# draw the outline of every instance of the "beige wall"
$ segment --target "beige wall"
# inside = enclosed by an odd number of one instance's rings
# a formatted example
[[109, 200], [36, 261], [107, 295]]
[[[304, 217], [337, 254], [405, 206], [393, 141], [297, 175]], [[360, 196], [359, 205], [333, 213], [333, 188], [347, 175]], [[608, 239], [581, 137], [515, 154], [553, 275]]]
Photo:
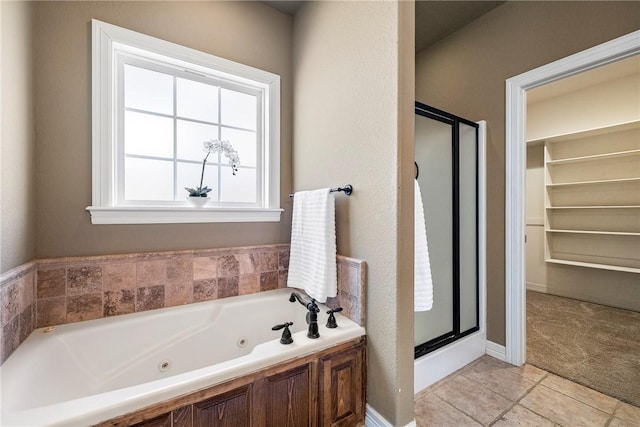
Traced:
[[[37, 197], [36, 236], [36, 257], [84, 256], [133, 252], [206, 248], [287, 242], [290, 234], [291, 144], [292, 120], [292, 18], [257, 2], [161, 2], [40, 2], [35, 5], [35, 119], [37, 127], [36, 162]], [[281, 75], [282, 104], [281, 145], [281, 195], [286, 211], [280, 223], [144, 225], [92, 225], [86, 207], [91, 204], [91, 162], [90, 21], [94, 18]]]
[[[527, 146], [526, 197], [526, 222], [527, 226], [526, 261], [526, 281], [528, 289], [632, 310], [640, 311], [640, 291], [637, 274], [553, 264], [544, 261], [544, 208], [544, 143]], [[527, 105], [527, 139], [532, 140], [640, 120], [640, 80], [637, 75], [619, 78]]]
[[429, 49], [419, 54], [416, 59], [416, 99], [425, 103], [472, 120], [487, 120], [487, 339], [501, 345], [505, 345], [505, 267], [504, 263], [505, 131], [505, 80], [516, 75], [636, 30], [640, 28], [640, 3], [636, 2], [507, 2]]
[[526, 237], [525, 251], [526, 261], [526, 285], [531, 288], [547, 283], [547, 268], [544, 253], [544, 144], [536, 144], [527, 146], [526, 188], [525, 211]]
[[35, 258], [35, 214], [37, 206], [35, 191], [34, 154], [34, 125], [32, 63], [33, 59], [32, 38], [33, 21], [32, 16], [32, 5], [27, 2], [17, 2], [1, 1], [0, 6], [1, 69], [0, 150], [1, 166], [0, 177], [0, 274]]
[[294, 18], [294, 32], [294, 190], [303, 190], [350, 184], [354, 186], [353, 196], [337, 195], [337, 241], [339, 253], [363, 259], [367, 262], [368, 403], [394, 425], [403, 427], [413, 419], [413, 328], [412, 292], [413, 226], [412, 205], [413, 142], [414, 4], [409, 2], [336, 2], [307, 2]]
[[532, 141], [565, 134], [639, 120], [640, 116], [640, 69], [638, 74], [627, 76], [592, 86], [556, 97], [527, 105], [527, 140]]

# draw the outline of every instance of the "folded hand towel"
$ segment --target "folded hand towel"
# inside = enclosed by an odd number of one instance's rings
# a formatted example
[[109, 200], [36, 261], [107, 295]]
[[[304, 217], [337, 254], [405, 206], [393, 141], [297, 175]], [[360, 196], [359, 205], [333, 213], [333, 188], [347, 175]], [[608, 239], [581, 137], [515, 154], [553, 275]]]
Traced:
[[294, 197], [289, 265], [287, 286], [303, 289], [310, 296], [320, 302], [326, 302], [327, 297], [335, 297], [337, 292], [336, 242], [335, 221], [335, 199], [329, 188], [319, 190], [296, 192]]
[[416, 179], [414, 193], [415, 197], [414, 208], [414, 259], [414, 311], [426, 311], [431, 309], [433, 304], [433, 289], [428, 248], [426, 231], [424, 210], [420, 188]]

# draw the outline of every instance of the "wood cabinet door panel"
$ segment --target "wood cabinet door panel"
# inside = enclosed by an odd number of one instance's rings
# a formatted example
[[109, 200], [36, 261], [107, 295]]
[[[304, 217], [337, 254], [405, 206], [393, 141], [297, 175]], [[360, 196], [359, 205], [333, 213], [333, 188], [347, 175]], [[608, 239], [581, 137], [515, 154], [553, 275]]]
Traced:
[[247, 385], [230, 391], [221, 395], [206, 400], [193, 405], [193, 425], [197, 427], [250, 427], [251, 401], [250, 396], [251, 386]]
[[362, 378], [364, 366], [363, 347], [361, 346], [345, 352], [322, 359], [320, 363], [320, 402], [319, 406], [320, 414], [320, 425], [341, 427], [354, 425], [363, 419], [364, 411], [364, 390]]
[[171, 413], [166, 413], [152, 419], [140, 422], [133, 425], [132, 427], [171, 427], [172, 425], [171, 417]]
[[305, 427], [311, 425], [311, 371], [308, 363], [293, 369], [265, 378], [266, 412], [266, 426], [291, 427]]
[[172, 411], [173, 421], [173, 427], [192, 427], [193, 423], [192, 422], [192, 409], [193, 411], [192, 405], [189, 405]]

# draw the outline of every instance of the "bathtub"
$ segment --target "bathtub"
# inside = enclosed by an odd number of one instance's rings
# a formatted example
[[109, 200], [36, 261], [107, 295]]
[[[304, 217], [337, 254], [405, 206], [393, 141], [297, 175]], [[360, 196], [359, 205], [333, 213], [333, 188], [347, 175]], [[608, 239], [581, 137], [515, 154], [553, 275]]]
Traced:
[[[35, 330], [0, 368], [2, 414], [1, 424], [6, 426], [89, 425], [228, 380], [300, 356], [312, 353], [364, 335], [365, 329], [340, 314], [336, 314], [338, 329], [325, 328], [328, 308], [322, 306], [318, 318], [320, 339], [307, 339], [306, 309], [297, 302], [291, 304], [288, 299], [292, 289], [279, 289], [261, 293], [64, 325]], [[272, 331], [271, 326], [293, 320], [291, 331], [295, 343], [288, 345], [279, 344], [281, 331]]]

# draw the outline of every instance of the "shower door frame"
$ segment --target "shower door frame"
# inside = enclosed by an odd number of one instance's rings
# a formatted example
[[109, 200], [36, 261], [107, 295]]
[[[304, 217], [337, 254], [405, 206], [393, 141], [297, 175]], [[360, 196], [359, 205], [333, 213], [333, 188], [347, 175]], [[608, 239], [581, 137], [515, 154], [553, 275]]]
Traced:
[[[481, 302], [480, 274], [482, 257], [480, 253], [481, 225], [479, 220], [481, 215], [480, 208], [480, 165], [481, 149], [480, 132], [481, 124], [463, 118], [416, 101], [415, 106], [415, 114], [450, 125], [452, 129], [452, 202], [453, 218], [452, 227], [453, 295], [452, 330], [414, 347], [414, 360], [479, 331], [481, 327]], [[464, 331], [460, 331], [460, 304], [461, 300], [460, 289], [460, 183], [459, 129], [460, 123], [475, 128], [475, 142], [476, 146], [475, 167], [475, 204], [476, 210], [475, 227], [476, 233], [475, 248], [476, 260], [475, 283], [476, 299], [475, 303], [476, 311], [475, 326]]]

